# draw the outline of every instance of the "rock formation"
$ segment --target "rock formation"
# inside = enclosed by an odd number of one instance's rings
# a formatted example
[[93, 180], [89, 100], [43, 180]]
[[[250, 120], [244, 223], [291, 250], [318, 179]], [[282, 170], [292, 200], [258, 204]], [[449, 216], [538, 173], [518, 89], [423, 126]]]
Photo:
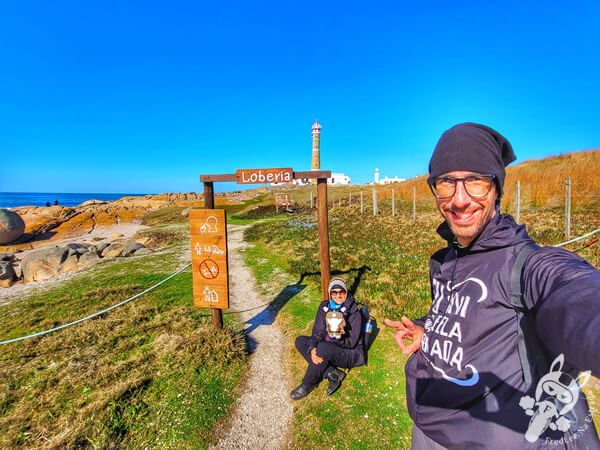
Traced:
[[[97, 246], [85, 243], [71, 243], [64, 246], [49, 247], [29, 252], [21, 259], [17, 275], [12, 262], [0, 261], [0, 286], [6, 287], [11, 285], [20, 273], [23, 283], [47, 280], [61, 274], [74, 272], [98, 262], [103, 258], [113, 258], [121, 256], [134, 256], [153, 254], [152, 250], [137, 242], [115, 242], [107, 245], [101, 244]], [[124, 249], [129, 251], [124, 255]], [[3, 280], [11, 280], [4, 283]], [[11, 272], [13, 276], [9, 277]]]
[[25, 231], [29, 236], [29, 241], [34, 241], [41, 236], [46, 240], [60, 240], [66, 237], [71, 237], [91, 232], [97, 227], [118, 225], [122, 223], [140, 222], [147, 212], [167, 207], [180, 207], [201, 206], [203, 202], [203, 195], [192, 193], [166, 194], [124, 197], [116, 201], [106, 202], [91, 200], [82, 203], [74, 208], [59, 206], [44, 207], [26, 206], [14, 209], [22, 218], [25, 223]]
[[20, 215], [15, 212], [5, 209], [0, 209], [0, 245], [6, 244], [14, 241], [20, 238], [23, 234], [25, 230], [25, 224]]
[[13, 255], [0, 255], [0, 287], [8, 287], [12, 285], [17, 277], [13, 265]]

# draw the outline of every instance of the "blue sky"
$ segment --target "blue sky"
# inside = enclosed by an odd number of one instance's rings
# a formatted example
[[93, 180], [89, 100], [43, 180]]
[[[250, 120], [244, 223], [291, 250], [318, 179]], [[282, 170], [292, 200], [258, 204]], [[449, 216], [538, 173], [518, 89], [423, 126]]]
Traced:
[[[598, 110], [600, 103], [600, 40], [597, 35], [600, 2], [436, 2], [280, 1], [276, 2], [130, 1], [60, 1], [1, 2], [0, 22], [0, 191], [51, 192], [118, 192], [145, 193], [201, 191], [199, 174], [233, 173], [240, 168], [291, 167], [298, 171], [311, 169], [311, 125], [316, 118], [322, 125], [321, 168], [348, 174], [356, 184], [370, 181], [377, 166], [382, 176], [410, 177], [427, 172], [428, 158], [442, 131], [459, 122], [474, 121], [495, 127], [511, 141], [520, 161], [600, 146]], [[236, 185], [216, 185], [217, 190], [236, 189]]]

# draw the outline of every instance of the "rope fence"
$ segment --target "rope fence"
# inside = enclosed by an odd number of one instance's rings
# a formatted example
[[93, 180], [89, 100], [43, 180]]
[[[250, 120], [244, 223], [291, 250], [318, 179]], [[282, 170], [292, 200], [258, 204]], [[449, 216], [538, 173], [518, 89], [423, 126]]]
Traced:
[[593, 235], [599, 232], [600, 232], [600, 228], [581, 236], [562, 243], [553, 245], [553, 247], [561, 247], [568, 244], [581, 240], [585, 238]]
[[[0, 341], [0, 345], [3, 345], [42, 336], [51, 333], [73, 326], [77, 324], [105, 314], [110, 311], [126, 304], [134, 300], [155, 289], [159, 286], [171, 279], [192, 265], [189, 263], [179, 269], [175, 272], [159, 282], [139, 293], [114, 305], [93, 314], [77, 320], [54, 328], [8, 340]], [[552, 245], [552, 247], [561, 247], [581, 240], [600, 232], [600, 228], [599, 228], [581, 236], [559, 244]], [[226, 313], [231, 314], [250, 311], [270, 304], [270, 302], [246, 310], [238, 311], [227, 311]]]
[[155, 289], [164, 283], [182, 272], [187, 268], [191, 266], [191, 262], [178, 270], [161, 281], [139, 293], [117, 304], [85, 317], [69, 323], [50, 329], [36, 333], [16, 338], [3, 341], [0, 341], [0, 345], [3, 345], [41, 336], [63, 329], [99, 316], [128, 303]]

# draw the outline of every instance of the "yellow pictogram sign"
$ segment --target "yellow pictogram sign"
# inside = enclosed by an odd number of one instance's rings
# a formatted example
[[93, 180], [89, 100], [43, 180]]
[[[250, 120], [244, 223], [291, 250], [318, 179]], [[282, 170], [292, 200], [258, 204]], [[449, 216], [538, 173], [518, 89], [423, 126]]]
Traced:
[[194, 306], [224, 309], [229, 307], [227, 251], [226, 215], [224, 210], [210, 209], [189, 209], [192, 262]]

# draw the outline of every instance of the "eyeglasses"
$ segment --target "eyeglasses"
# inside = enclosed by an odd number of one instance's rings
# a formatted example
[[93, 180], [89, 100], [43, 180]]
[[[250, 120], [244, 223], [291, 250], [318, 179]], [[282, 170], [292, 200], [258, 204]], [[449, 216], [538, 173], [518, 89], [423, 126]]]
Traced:
[[331, 295], [339, 295], [346, 294], [346, 291], [344, 290], [331, 290]]
[[429, 186], [436, 198], [441, 199], [451, 198], [455, 194], [457, 182], [462, 182], [466, 191], [471, 197], [478, 198], [484, 197], [491, 191], [492, 182], [495, 178], [495, 174], [483, 175], [478, 174], [465, 177], [451, 177], [445, 176], [436, 178], [428, 181]]

